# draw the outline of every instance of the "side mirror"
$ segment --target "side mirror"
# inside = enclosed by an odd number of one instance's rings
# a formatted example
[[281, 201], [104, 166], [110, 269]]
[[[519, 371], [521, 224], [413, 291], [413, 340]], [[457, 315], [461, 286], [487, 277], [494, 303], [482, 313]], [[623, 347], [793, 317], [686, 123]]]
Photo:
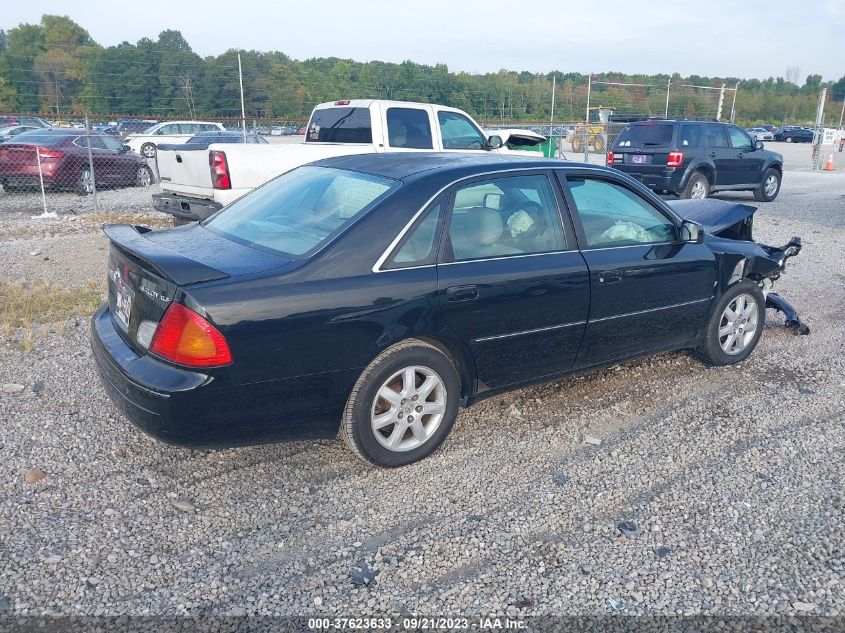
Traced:
[[129, 145], [123, 144], [122, 146], [121, 153], [125, 153], [131, 150], [131, 148]]
[[754, 148], [755, 150], [759, 150], [764, 148], [764, 145], [762, 141], [760, 140], [756, 140], [754, 144]]
[[699, 244], [704, 242], [704, 229], [702, 225], [696, 222], [684, 220], [681, 225], [681, 240], [686, 243], [690, 243]]
[[492, 135], [487, 139], [487, 143], [485, 149], [489, 150], [493, 150], [501, 148], [503, 144], [501, 137], [497, 135]]

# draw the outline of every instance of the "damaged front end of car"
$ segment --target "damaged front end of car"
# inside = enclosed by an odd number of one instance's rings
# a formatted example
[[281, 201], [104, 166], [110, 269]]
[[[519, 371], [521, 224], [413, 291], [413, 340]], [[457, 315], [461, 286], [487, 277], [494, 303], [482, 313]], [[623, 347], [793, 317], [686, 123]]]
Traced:
[[784, 272], [787, 260], [799, 254], [802, 248], [801, 237], [794, 236], [786, 245], [776, 247], [754, 242], [752, 235], [753, 216], [757, 207], [719, 200], [708, 199], [704, 200], [681, 200], [668, 202], [673, 210], [682, 218], [701, 224], [707, 235], [706, 242], [717, 256], [720, 276], [725, 288], [741, 279], [749, 279], [759, 284], [766, 300], [766, 307], [782, 313], [785, 318], [785, 326], [797, 334], [809, 335], [810, 329], [787, 299], [772, 290], [774, 284]]

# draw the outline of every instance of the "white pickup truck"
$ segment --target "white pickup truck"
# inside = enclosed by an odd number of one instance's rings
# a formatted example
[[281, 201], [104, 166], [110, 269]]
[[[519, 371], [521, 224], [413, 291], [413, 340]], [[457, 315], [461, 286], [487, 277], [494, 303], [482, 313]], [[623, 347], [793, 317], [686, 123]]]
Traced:
[[487, 133], [466, 113], [458, 109], [432, 104], [378, 100], [343, 100], [318, 105], [312, 112], [303, 142], [282, 144], [227, 144], [162, 146], [156, 154], [162, 193], [152, 195], [155, 209], [188, 220], [202, 219], [274, 177], [301, 165], [327, 157], [375, 152], [509, 152], [504, 144], [536, 145], [546, 140], [543, 136], [527, 130], [497, 130]]

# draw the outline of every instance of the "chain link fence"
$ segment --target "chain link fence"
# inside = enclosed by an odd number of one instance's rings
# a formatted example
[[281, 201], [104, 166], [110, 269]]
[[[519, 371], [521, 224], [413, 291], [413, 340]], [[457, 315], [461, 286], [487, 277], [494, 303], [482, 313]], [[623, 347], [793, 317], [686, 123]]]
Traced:
[[32, 115], [3, 115], [0, 121], [0, 211], [26, 213], [36, 217], [50, 218], [69, 213], [113, 214], [127, 211], [152, 211], [151, 195], [161, 191], [156, 157], [158, 145], [181, 144], [197, 137], [212, 136], [216, 142], [294, 143], [303, 141], [306, 121], [285, 119], [253, 119], [244, 123], [240, 119], [210, 118], [199, 121], [163, 121], [142, 118], [110, 117], [106, 119], [54, 120]]

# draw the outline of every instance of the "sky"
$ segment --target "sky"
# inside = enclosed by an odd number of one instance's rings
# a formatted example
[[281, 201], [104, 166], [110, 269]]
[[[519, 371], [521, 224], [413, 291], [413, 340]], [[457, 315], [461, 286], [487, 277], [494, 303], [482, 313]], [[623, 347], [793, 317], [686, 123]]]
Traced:
[[438, 0], [407, 1], [397, 0], [319, 0], [297, 3], [243, 0], [145, 0], [139, 5], [108, 4], [100, 0], [34, 0], [28, 3], [7, 1], [0, 14], [0, 28], [9, 29], [22, 22], [37, 23], [43, 13], [67, 15], [88, 30], [97, 43], [108, 46], [145, 37], [156, 38], [161, 29], [178, 29], [199, 55], [215, 55], [231, 48], [281, 51], [294, 58], [332, 57], [399, 62], [407, 59], [426, 64], [446, 63], [451, 71], [492, 72], [502, 69], [545, 73], [554, 70], [581, 72], [665, 73], [742, 78], [785, 76], [787, 67], [799, 67], [802, 82], [808, 74], [821, 74], [824, 80], [835, 80], [845, 75], [845, 0], [708, 0], [704, 3], [687, 0], [592, 1], [540, 0], [529, 2]]

